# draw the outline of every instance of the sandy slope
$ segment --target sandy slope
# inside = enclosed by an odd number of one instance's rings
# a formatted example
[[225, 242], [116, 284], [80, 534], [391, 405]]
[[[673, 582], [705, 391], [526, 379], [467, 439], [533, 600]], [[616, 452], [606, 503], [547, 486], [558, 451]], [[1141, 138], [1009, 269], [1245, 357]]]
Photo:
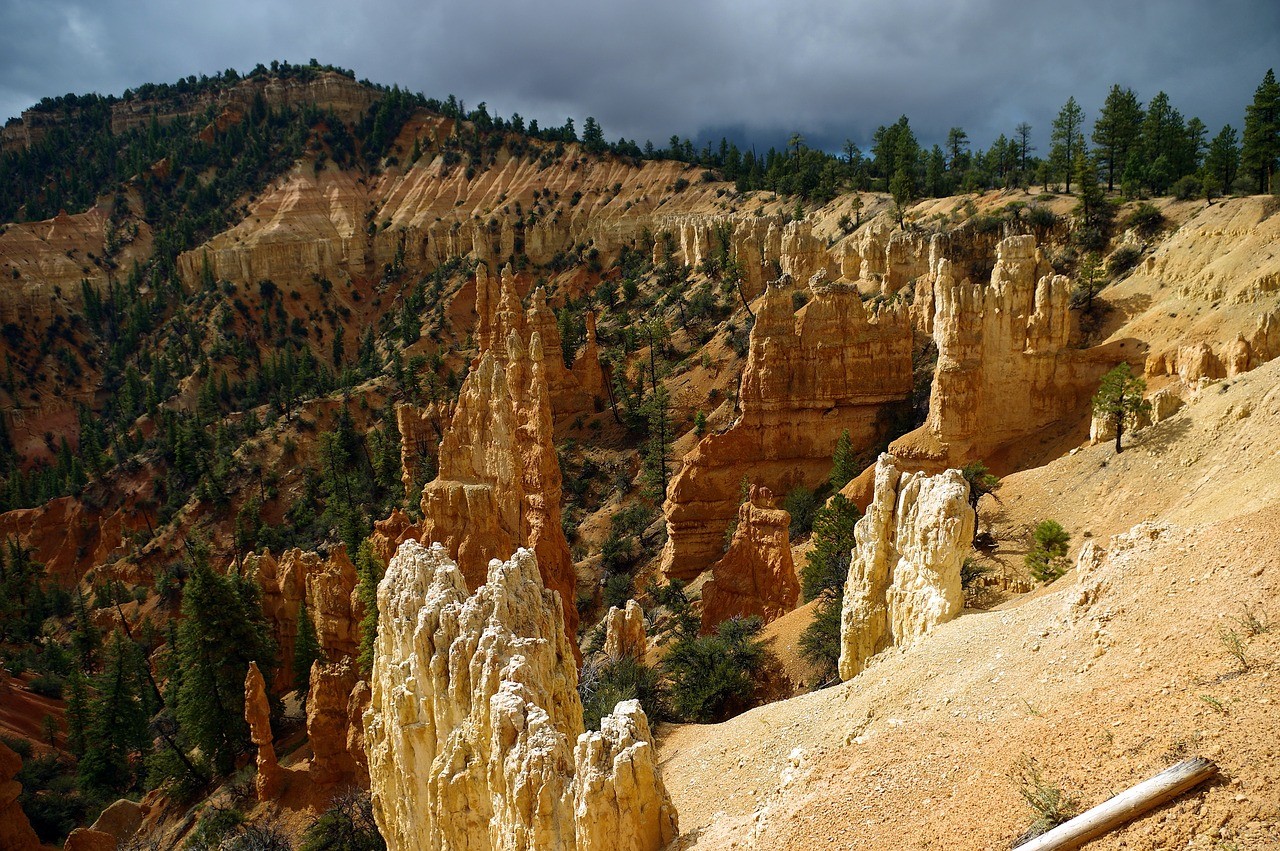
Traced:
[[[1280, 384], [1280, 362], [1229, 382], [1210, 386], [1186, 410], [1144, 434], [1117, 459], [1109, 446], [1091, 447], [1007, 480], [1002, 528], [1025, 527], [1046, 516], [1056, 516], [1082, 544], [1086, 528], [1113, 553], [1100, 567], [990, 612], [973, 613], [944, 626], [915, 651], [889, 651], [853, 682], [758, 709], [720, 725], [667, 728], [661, 742], [665, 776], [680, 813], [686, 848], [1007, 848], [1032, 818], [1010, 773], [1022, 755], [1038, 759], [1048, 780], [1092, 805], [1186, 756], [1202, 754], [1219, 761], [1224, 778], [1093, 844], [1090, 848], [1280, 848]], [[1249, 668], [1243, 671], [1218, 635], [1223, 628], [1242, 636]], [[1240, 622], [1247, 610], [1269, 616], [1276, 629], [1252, 637]], [[1144, 520], [1156, 521], [1114, 542], [1106, 538]]]

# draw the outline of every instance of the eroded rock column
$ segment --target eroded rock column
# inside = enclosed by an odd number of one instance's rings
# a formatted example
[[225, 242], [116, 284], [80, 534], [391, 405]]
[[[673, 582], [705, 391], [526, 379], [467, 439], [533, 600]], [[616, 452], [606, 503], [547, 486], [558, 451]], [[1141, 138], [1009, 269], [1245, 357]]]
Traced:
[[939, 625], [958, 616], [964, 606], [960, 570], [971, 546], [976, 518], [968, 504], [969, 485], [958, 470], [951, 469], [935, 476], [902, 472], [897, 458], [883, 453], [876, 464], [874, 499], [855, 527], [855, 546], [846, 584], [841, 619], [840, 677], [847, 680], [859, 673], [873, 655], [891, 646], [911, 646]]

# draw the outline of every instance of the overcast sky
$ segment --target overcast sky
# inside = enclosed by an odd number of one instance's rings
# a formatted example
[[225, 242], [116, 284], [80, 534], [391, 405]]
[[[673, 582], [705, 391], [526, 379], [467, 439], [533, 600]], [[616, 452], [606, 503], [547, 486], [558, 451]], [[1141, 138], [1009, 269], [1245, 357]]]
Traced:
[[486, 100], [491, 113], [507, 116], [516, 111], [545, 125], [595, 115], [611, 142], [621, 135], [662, 145], [672, 133], [703, 140], [726, 134], [746, 144], [783, 144], [792, 131], [802, 132], [809, 144], [835, 150], [848, 137], [865, 148], [875, 128], [907, 114], [922, 143], [942, 142], [949, 126], [963, 126], [977, 148], [1028, 120], [1041, 151], [1047, 148], [1048, 123], [1072, 94], [1085, 107], [1088, 127], [1112, 82], [1134, 88], [1144, 102], [1162, 88], [1186, 117], [1199, 116], [1214, 133], [1226, 122], [1240, 129], [1245, 105], [1268, 68], [1280, 65], [1280, 0], [747, 0], [708, 2], [693, 0], [379, 0], [0, 0], [0, 121], [44, 97], [73, 92], [121, 93], [125, 88], [233, 67], [242, 72], [274, 58], [305, 64], [310, 58], [353, 69], [358, 76], [440, 97], [455, 92], [469, 107]]

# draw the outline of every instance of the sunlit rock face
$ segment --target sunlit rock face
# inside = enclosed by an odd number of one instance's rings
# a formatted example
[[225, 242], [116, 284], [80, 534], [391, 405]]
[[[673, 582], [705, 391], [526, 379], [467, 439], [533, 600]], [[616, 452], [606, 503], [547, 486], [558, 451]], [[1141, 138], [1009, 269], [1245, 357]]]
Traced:
[[964, 606], [960, 570], [973, 540], [975, 517], [968, 503], [969, 485], [957, 469], [934, 475], [902, 472], [897, 459], [886, 453], [877, 461], [874, 499], [855, 527], [855, 546], [846, 584], [841, 619], [841, 654], [838, 667], [842, 679], [850, 679], [862, 670], [872, 655], [891, 646], [909, 646], [930, 633], [937, 625], [957, 617]]
[[[443, 545], [426, 548], [411, 540], [400, 547], [378, 589], [380, 624], [365, 731], [371, 791], [379, 827], [390, 849], [555, 850], [623, 847], [654, 851], [675, 836], [676, 816], [658, 775], [647, 722], [637, 705], [620, 704], [597, 733], [584, 733], [575, 662], [557, 595], [544, 586], [534, 553], [521, 548], [507, 562], [491, 561], [485, 583], [473, 594]], [[610, 825], [622, 833], [602, 833]]]

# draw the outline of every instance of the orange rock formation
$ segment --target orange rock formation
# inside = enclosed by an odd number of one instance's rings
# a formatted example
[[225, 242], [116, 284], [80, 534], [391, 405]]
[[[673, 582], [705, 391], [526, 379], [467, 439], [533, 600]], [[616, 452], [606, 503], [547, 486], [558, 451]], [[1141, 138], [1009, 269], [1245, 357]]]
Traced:
[[355, 596], [358, 576], [343, 546], [337, 546], [325, 557], [295, 548], [285, 551], [278, 560], [268, 551], [245, 559], [249, 570], [263, 590], [263, 609], [280, 651], [281, 666], [276, 679], [277, 686], [286, 690], [292, 687], [296, 677], [292, 665], [300, 608], [304, 600], [313, 622], [320, 645], [327, 658], [334, 660], [354, 656], [358, 650], [360, 613]]
[[989, 285], [956, 280], [950, 260], [936, 258], [930, 275], [918, 281], [913, 310], [938, 347], [938, 360], [926, 424], [893, 443], [889, 450], [907, 467], [935, 471], [983, 459], [994, 469], [1003, 468], [1000, 452], [1033, 435], [1086, 422], [1091, 400], [1102, 374], [1121, 360], [1143, 357], [1139, 343], [1121, 341], [1088, 350], [1072, 348], [1071, 280], [1054, 272], [1030, 235], [1008, 237], [1000, 242]]
[[739, 521], [728, 551], [712, 568], [712, 577], [704, 586], [702, 592], [702, 631], [709, 634], [720, 623], [733, 617], [760, 616], [766, 623], [775, 620], [795, 608], [799, 598], [800, 589], [791, 552], [789, 537], [790, 513], [772, 507], [773, 495], [767, 488], [752, 486], [749, 500], [739, 507]]
[[[358, 678], [354, 663], [349, 657], [336, 662], [328, 663], [318, 661], [313, 664], [310, 679], [310, 690], [307, 702], [306, 728], [313, 754], [309, 769], [310, 781], [322, 785], [331, 785], [350, 778], [356, 773], [356, 764], [348, 749], [349, 725], [348, 706]], [[362, 723], [357, 716], [356, 725]]]
[[463, 384], [452, 422], [440, 444], [438, 478], [423, 489], [421, 528], [399, 530], [424, 542], [442, 542], [469, 583], [482, 583], [492, 558], [507, 558], [521, 545], [534, 550], [545, 584], [560, 594], [570, 635], [576, 631], [576, 577], [561, 523], [561, 475], [555, 450], [544, 352], [540, 334], [533, 332], [528, 350], [514, 331], [507, 336], [505, 365], [491, 348], [483, 354]]
[[798, 312], [793, 311], [790, 282], [784, 280], [769, 287], [757, 309], [741, 390], [741, 416], [726, 433], [708, 435], [685, 457], [668, 490], [665, 508], [669, 537], [663, 553], [662, 567], [669, 578], [688, 578], [698, 574], [721, 554], [724, 532], [738, 505], [739, 481], [745, 476], [781, 494], [800, 484], [813, 488], [829, 474], [833, 449], [842, 431], [848, 429], [855, 446], [868, 446], [885, 436], [894, 411], [910, 398], [912, 386], [912, 332], [906, 303], [893, 303], [867, 309], [853, 286], [829, 283], [821, 273], [810, 282], [811, 300]]
[[40, 847], [40, 842], [18, 802], [18, 798], [21, 792], [21, 785], [15, 778], [22, 766], [21, 757], [4, 744], [0, 742], [0, 847], [17, 851], [37, 851]]
[[255, 783], [258, 799], [264, 801], [275, 799], [280, 793], [284, 774], [277, 761], [270, 722], [270, 710], [264, 680], [256, 662], [251, 662], [247, 673], [245, 687], [245, 719], [250, 728], [252, 742], [257, 746], [257, 773]]

